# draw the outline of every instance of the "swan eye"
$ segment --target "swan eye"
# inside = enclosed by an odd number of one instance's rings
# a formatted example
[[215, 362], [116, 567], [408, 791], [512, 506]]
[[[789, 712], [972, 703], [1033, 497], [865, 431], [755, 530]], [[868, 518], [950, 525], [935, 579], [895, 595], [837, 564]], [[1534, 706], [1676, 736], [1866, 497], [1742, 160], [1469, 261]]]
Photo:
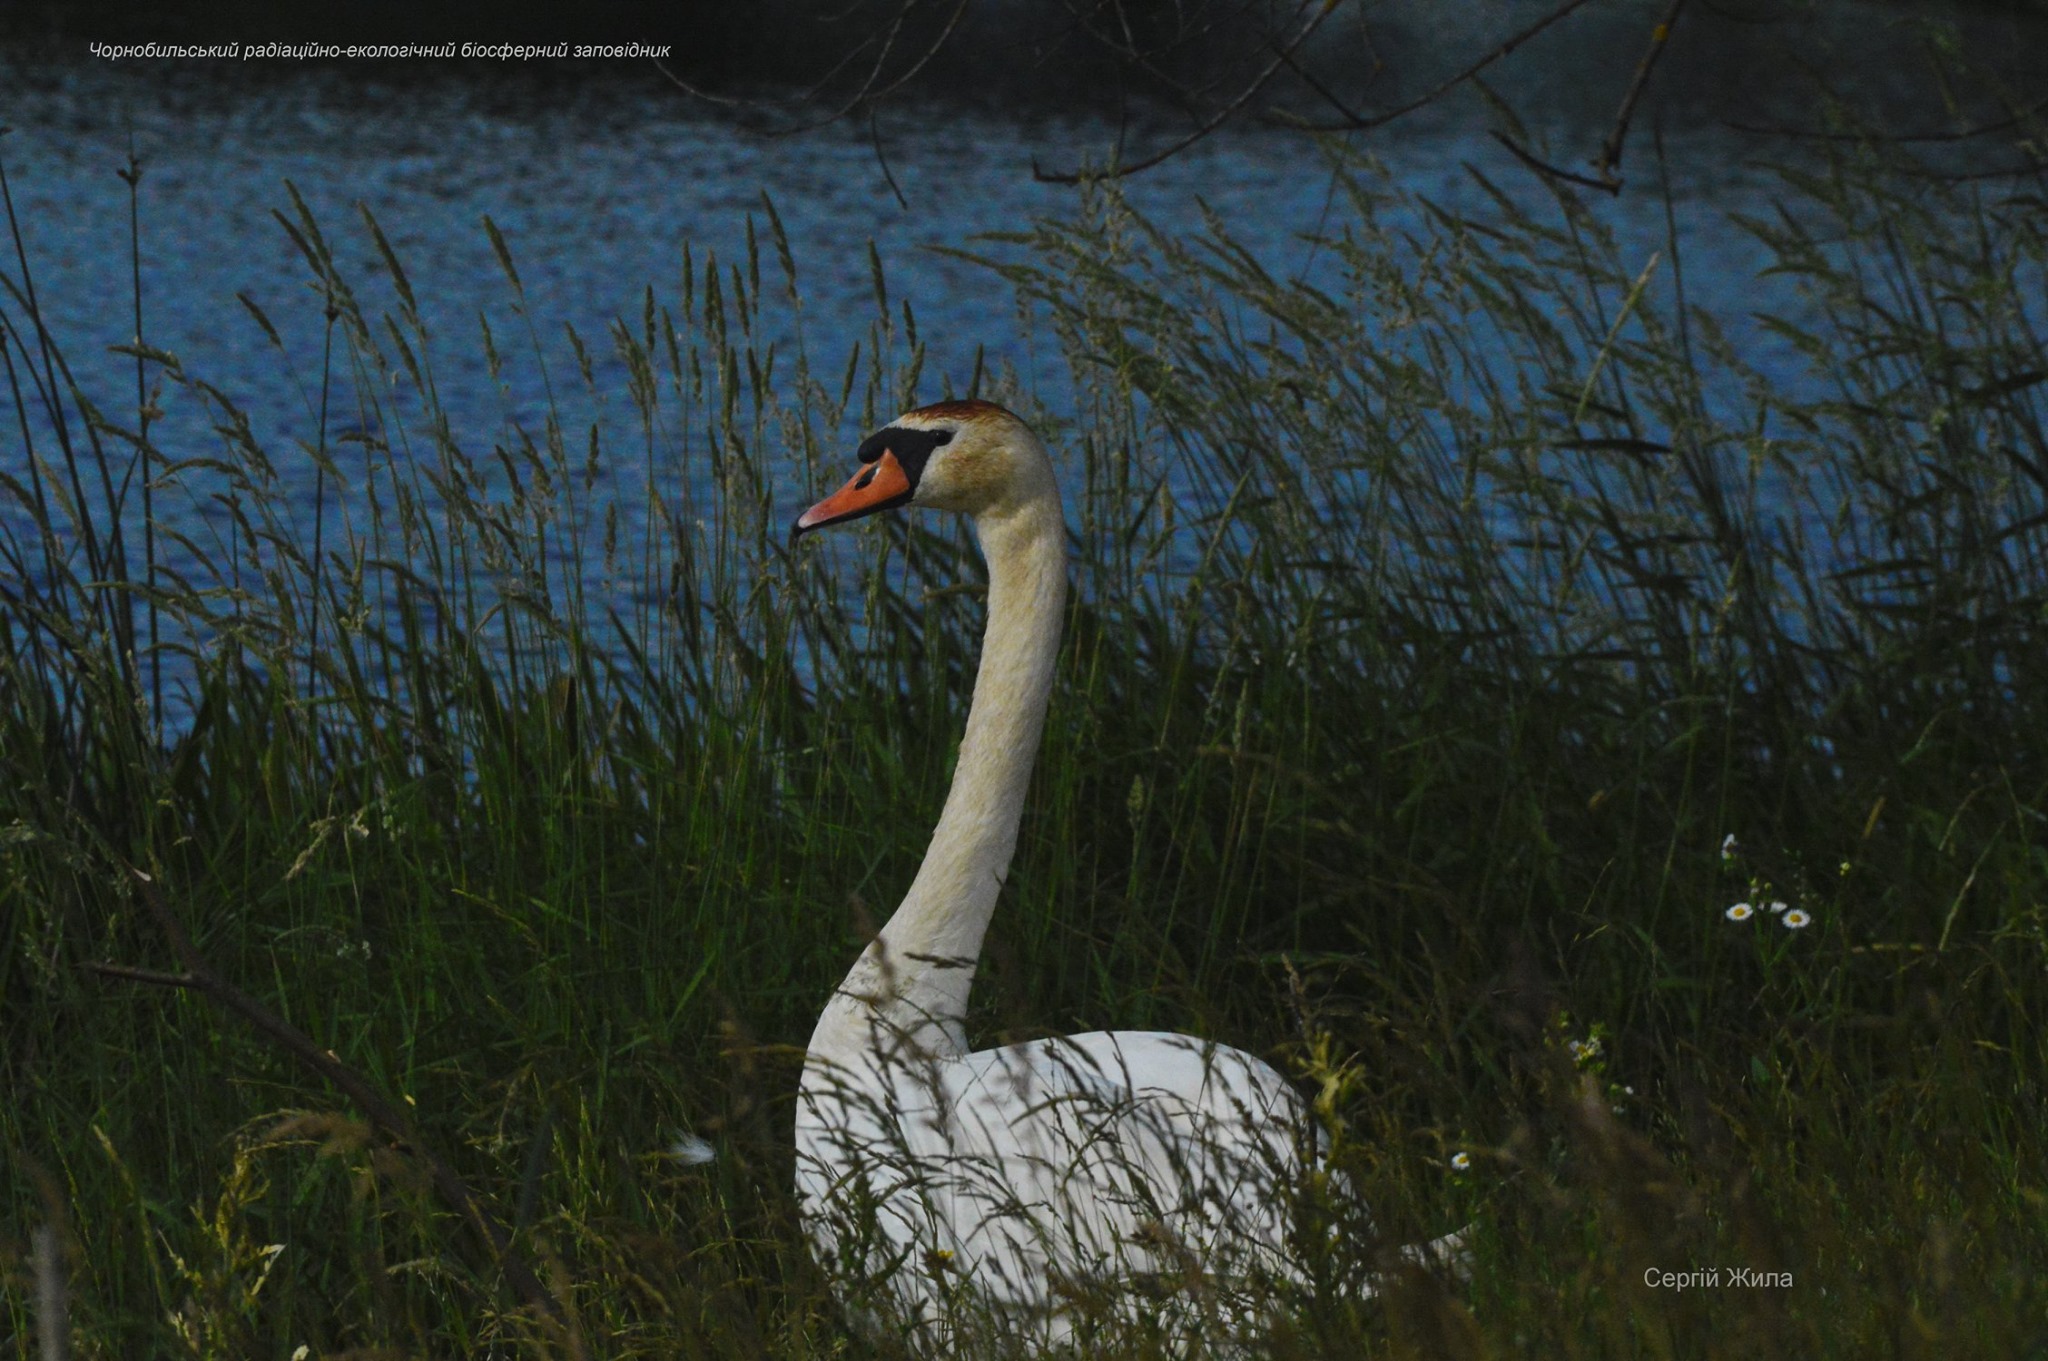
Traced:
[[893, 455], [914, 488], [920, 478], [925, 465], [935, 449], [948, 443], [954, 438], [955, 431], [950, 429], [923, 429], [914, 427], [890, 426], [876, 432], [863, 441], [858, 451], [858, 459], [865, 464], [876, 464], [885, 453]]

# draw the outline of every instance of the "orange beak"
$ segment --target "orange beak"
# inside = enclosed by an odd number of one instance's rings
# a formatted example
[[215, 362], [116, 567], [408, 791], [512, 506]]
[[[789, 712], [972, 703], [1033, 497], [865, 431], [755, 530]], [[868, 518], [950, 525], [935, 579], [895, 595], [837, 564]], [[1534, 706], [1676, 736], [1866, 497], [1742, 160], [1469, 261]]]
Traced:
[[914, 489], [907, 474], [893, 453], [885, 449], [875, 461], [868, 465], [839, 490], [811, 507], [796, 520], [792, 529], [792, 539], [809, 531], [850, 520], [907, 503]]

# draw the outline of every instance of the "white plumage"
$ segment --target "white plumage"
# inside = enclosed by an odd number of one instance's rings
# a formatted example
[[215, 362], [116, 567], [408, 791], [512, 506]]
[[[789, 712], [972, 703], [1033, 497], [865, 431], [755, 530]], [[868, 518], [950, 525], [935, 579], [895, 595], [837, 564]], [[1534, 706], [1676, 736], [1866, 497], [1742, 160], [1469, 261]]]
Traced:
[[1078, 1339], [1093, 1320], [1145, 1316], [1183, 1348], [1221, 1343], [1254, 1318], [1266, 1288], [1302, 1277], [1290, 1248], [1297, 1184], [1316, 1163], [1305, 1105], [1273, 1068], [1253, 1056], [1186, 1036], [1151, 1032], [1098, 1032], [968, 1053], [962, 1025], [976, 961], [1012, 855], [1050, 692], [1065, 600], [1065, 527], [1051, 462], [1038, 438], [1014, 415], [988, 403], [958, 402], [914, 410], [862, 444], [863, 472], [797, 520], [797, 533], [903, 504], [970, 514], [989, 566], [988, 615], [974, 694], [951, 788], [925, 858], [904, 900], [829, 1001], [809, 1045], [795, 1125], [799, 1206], [816, 1250], [857, 1320], [932, 1355], [984, 1334], [1034, 1347]]
[[808, 1073], [797, 1123], [798, 1188], [814, 1243], [856, 1313], [875, 1328], [901, 1331], [933, 1353], [966, 1334], [1005, 1337], [1041, 1345], [1070, 1339], [1078, 1321], [1100, 1322], [1168, 1308], [1167, 1331], [1222, 1341], [1244, 1324], [1244, 1301], [1294, 1274], [1284, 1251], [1302, 1124], [1299, 1100], [1272, 1068], [1247, 1054], [1178, 1034], [1094, 1032], [950, 1057], [929, 1057]]

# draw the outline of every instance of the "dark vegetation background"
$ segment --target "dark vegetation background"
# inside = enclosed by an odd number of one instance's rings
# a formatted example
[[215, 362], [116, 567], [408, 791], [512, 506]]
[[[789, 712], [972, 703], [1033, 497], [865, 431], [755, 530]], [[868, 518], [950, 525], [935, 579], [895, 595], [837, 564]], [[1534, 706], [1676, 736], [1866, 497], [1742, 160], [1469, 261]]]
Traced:
[[[521, 328], [514, 242], [494, 336], [430, 335], [376, 226], [284, 214], [335, 358], [302, 379], [348, 415], [314, 448], [260, 448], [213, 377], [139, 350], [135, 390], [73, 394], [25, 287], [6, 293], [8, 531], [0, 583], [0, 1195], [0, 1343], [24, 1351], [54, 1321], [40, 1290], [59, 1263], [79, 1355], [888, 1356], [848, 1334], [789, 1214], [789, 1091], [818, 1002], [914, 868], [948, 774], [980, 623], [975, 550], [956, 524], [891, 520], [796, 556], [783, 543], [788, 458], [818, 487], [844, 467], [844, 429], [971, 389], [1024, 408], [1066, 453], [1077, 583], [1042, 767], [972, 1021], [981, 1040], [1101, 1025], [1186, 1027], [1270, 1054], [1315, 1095], [1374, 1219], [1353, 1213], [1330, 1279], [1382, 1272], [1381, 1301], [1310, 1291], [1275, 1325], [1273, 1356], [2013, 1356], [2047, 1348], [2048, 763], [2048, 239], [2033, 9], [1818, 6], [1754, 12], [1698, 7], [1652, 92], [1667, 116], [1792, 118], [1773, 214], [1740, 220], [1807, 305], [1762, 322], [1806, 361], [1795, 382], [1757, 371], [1720, 317], [1641, 287], [1587, 191], [1549, 178], [1537, 208], [1504, 194], [1463, 213], [1423, 204], [1338, 148], [1332, 292], [1272, 274], [1216, 225], [1185, 241], [1148, 231], [1108, 185], [989, 253], [1074, 377], [1073, 409], [1043, 410], [1012, 375], [925, 372], [911, 319], [875, 267], [876, 318], [851, 366], [760, 350], [799, 292], [765, 209], [746, 260], [698, 261], [603, 340], [625, 374], [608, 443], [540, 418], [483, 433], [436, 419], [435, 355], [479, 343], [530, 389], [544, 346]], [[754, 98], [738, 117], [783, 120], [790, 69], [833, 90], [842, 29], [792, 9], [788, 30], [720, 7], [630, 29], [588, 9], [527, 35], [409, 11], [391, 37], [605, 37], [695, 44], [680, 75]], [[1069, 60], [1047, 11], [987, 8], [901, 97], [974, 85], [1118, 111], [1096, 72], [1144, 86], [1110, 47]], [[1498, 83], [1524, 117], [1609, 121], [1654, 5], [1546, 33]], [[611, 560], [604, 494], [642, 495], [653, 465], [687, 472], [621, 570], [646, 574], [626, 614], [560, 594], [561, 553]], [[131, 487], [222, 507], [187, 580], [155, 579]], [[162, 615], [166, 637], [203, 636], [191, 729], [157, 732], [143, 645]], [[1421, 8], [1373, 40], [1402, 89], [1500, 39], [1436, 31]], [[177, 37], [149, 14], [112, 33], [72, 9], [8, 10], [13, 42], [75, 62], [85, 41]], [[280, 507], [279, 460], [317, 463], [356, 533], [309, 545]], [[1461, 1287], [1403, 1269], [1389, 1247], [1471, 1221], [1478, 1272]], [[1201, 112], [1203, 72], [1244, 75], [1221, 38], [1158, 76], [1157, 128]], [[311, 1036], [309, 1057], [163, 974], [205, 968]], [[151, 385], [216, 412], [218, 444], [150, 446]], [[1791, 1288], [1652, 1291], [1643, 1271], [1737, 1265], [1793, 1274]], [[339, 30], [214, 10], [184, 36], [364, 38], [371, 8]], [[524, 98], [552, 83], [659, 76], [481, 65], [457, 73]], [[495, 1245], [426, 1166], [442, 1155], [508, 1236]], [[668, 1154], [683, 1127], [716, 1142], [707, 1167]], [[135, 79], [201, 85], [215, 74], [138, 62]], [[384, 1095], [388, 1112], [317, 1065], [324, 1052]], [[123, 309], [131, 262], [117, 257], [104, 296]]]

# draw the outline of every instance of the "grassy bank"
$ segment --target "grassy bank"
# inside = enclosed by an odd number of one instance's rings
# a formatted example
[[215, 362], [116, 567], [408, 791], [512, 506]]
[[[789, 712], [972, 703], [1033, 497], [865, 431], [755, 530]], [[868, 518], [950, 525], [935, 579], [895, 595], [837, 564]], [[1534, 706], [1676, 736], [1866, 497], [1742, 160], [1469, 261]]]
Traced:
[[[1812, 364], [1796, 382], [1758, 370], [1683, 293], [1683, 252], [1624, 260], [1581, 202], [1419, 215], [1368, 167], [1347, 169], [1329, 243], [1344, 284], [1325, 293], [1274, 275], [1227, 239], [1163, 240], [1106, 193], [1021, 238], [972, 245], [1013, 278], [1039, 355], [1070, 367], [1073, 405], [1047, 412], [1008, 373], [933, 374], [877, 260], [871, 332], [769, 349], [799, 310], [798, 274], [765, 207], [747, 260], [688, 260], [680, 285], [549, 371], [552, 322], [527, 315], [510, 242], [504, 309], [473, 336], [429, 335], [375, 223], [322, 224], [287, 210], [330, 341], [302, 383], [323, 419], [300, 447], [268, 447], [233, 407], [233, 381], [139, 348], [138, 403], [72, 391], [23, 281], [6, 297], [10, 527], [0, 544], [1, 1332], [30, 1345], [32, 1228], [62, 1226], [77, 1355], [857, 1355], [793, 1226], [789, 1103], [809, 1024], [871, 924], [907, 885], [943, 794], [980, 626], [979, 563], [962, 525], [887, 518], [832, 545], [786, 548], [787, 514], [844, 473], [853, 435], [916, 401], [977, 392], [1034, 418], [1064, 459], [1076, 587], [1044, 754], [977, 998], [979, 1040], [1101, 1026], [1190, 1028], [1272, 1057], [1321, 1094], [1346, 1164], [1393, 1243], [1473, 1223], [1469, 1285], [1398, 1274], [1381, 1303], [1306, 1299], [1271, 1340], [1276, 1355], [2019, 1355], [2047, 1343], [2042, 1140], [2048, 687], [2048, 369], [2040, 186], [1950, 189], [1852, 154], [1784, 188], [1786, 212], [1755, 230], [1812, 305], [1769, 326]], [[183, 968], [124, 867], [147, 871], [209, 965], [402, 1103], [419, 1139], [399, 1150], [274, 1042], [200, 997], [86, 967]], [[511, 391], [562, 394], [488, 432], [455, 428], [439, 404], [435, 357], [474, 344]], [[436, 1148], [504, 1225], [563, 1315], [542, 1319], [429, 1182], [420, 1148]], [[207, 448], [156, 448], [151, 402], [204, 403], [220, 436]], [[345, 230], [385, 261], [381, 278], [346, 276], [326, 240]], [[1719, 1288], [1650, 1287], [1644, 1273], [1719, 1270]], [[668, 1155], [684, 1131], [717, 1147], [708, 1166]], [[614, 419], [585, 430], [561, 414], [603, 398]], [[1791, 1286], [1733, 1285], [1733, 1268], [1792, 1273]]]

